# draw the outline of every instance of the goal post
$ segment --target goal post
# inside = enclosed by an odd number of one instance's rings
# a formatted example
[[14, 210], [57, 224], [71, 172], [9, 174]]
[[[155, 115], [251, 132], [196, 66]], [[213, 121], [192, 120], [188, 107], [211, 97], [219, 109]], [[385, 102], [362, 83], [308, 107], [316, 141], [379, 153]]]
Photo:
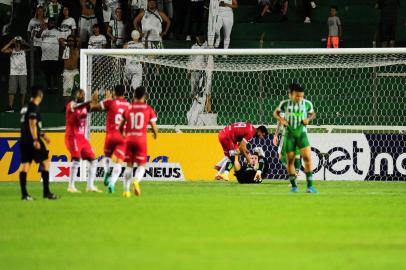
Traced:
[[[271, 135], [266, 141], [254, 140], [252, 145], [259, 145], [264, 149], [271, 166], [270, 179], [285, 179], [287, 173], [278, 161], [277, 149], [271, 142], [276, 123], [271, 114], [280, 101], [287, 98], [287, 85], [295, 81], [304, 87], [306, 97], [314, 103], [317, 117], [309, 128], [317, 179], [402, 180], [406, 178], [406, 109], [406, 48], [355, 48], [351, 49], [163, 49], [85, 49], [81, 50], [81, 87], [89, 100], [92, 92], [99, 88], [101, 100], [106, 89], [113, 89], [116, 84], [127, 84], [126, 97], [131, 101], [134, 92], [129, 88], [131, 77], [127, 70], [128, 60], [139, 63], [142, 67], [141, 84], [148, 88], [149, 101], [158, 114], [158, 127], [168, 136], [183, 134], [182, 139], [188, 134], [192, 134], [176, 150], [187, 156], [202, 145], [193, 145], [202, 141], [192, 139], [203, 134], [210, 134], [210, 145], [203, 157], [199, 151], [199, 159], [190, 158], [183, 170], [192, 163], [206, 159], [215, 164], [214, 160], [221, 159], [222, 151], [213, 134], [230, 123], [247, 120], [256, 125], [263, 124], [269, 128]], [[87, 135], [104, 133], [105, 113], [93, 112], [89, 117]], [[205, 165], [200, 168], [193, 164], [193, 179], [197, 179], [201, 169], [201, 179], [208, 179], [209, 171], [214, 175], [215, 171]], [[96, 152], [100, 153], [104, 143], [99, 137], [90, 140]], [[172, 150], [162, 155], [172, 155]], [[324, 167], [326, 172], [321, 176]]]

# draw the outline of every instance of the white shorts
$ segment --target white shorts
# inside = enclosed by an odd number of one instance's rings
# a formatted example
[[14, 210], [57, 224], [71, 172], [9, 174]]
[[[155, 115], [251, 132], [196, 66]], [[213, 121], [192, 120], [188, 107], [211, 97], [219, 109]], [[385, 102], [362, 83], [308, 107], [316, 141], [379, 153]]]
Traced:
[[74, 80], [76, 75], [79, 75], [79, 71], [77, 69], [71, 70], [67, 70], [65, 69], [62, 75], [63, 77], [63, 96], [66, 97], [70, 97], [72, 93], [72, 88], [73, 90], [75, 80]]

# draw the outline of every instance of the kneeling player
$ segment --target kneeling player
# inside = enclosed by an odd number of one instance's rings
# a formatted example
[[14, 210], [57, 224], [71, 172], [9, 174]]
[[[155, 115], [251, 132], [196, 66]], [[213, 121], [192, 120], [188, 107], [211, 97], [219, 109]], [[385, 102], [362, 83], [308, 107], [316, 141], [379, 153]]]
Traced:
[[[86, 192], [102, 192], [93, 184], [96, 176], [97, 164], [97, 160], [95, 156], [94, 151], [89, 142], [85, 136], [86, 120], [88, 112], [91, 108], [91, 102], [84, 102], [85, 98], [85, 94], [84, 90], [80, 89], [76, 91], [75, 100], [68, 103], [66, 109], [66, 121], [65, 144], [71, 156], [72, 165], [71, 166], [69, 186], [67, 191], [73, 193], [81, 193], [75, 186], [75, 179], [80, 163], [80, 159], [87, 160], [90, 164], [89, 178], [87, 180], [87, 185]], [[97, 99], [97, 91], [93, 94], [92, 99]]]
[[251, 155], [249, 164], [243, 164], [242, 167], [239, 162], [238, 158], [235, 158], [234, 165], [234, 169], [237, 180], [240, 184], [248, 184], [261, 183], [266, 176], [269, 168], [267, 160], [265, 159], [263, 150], [259, 146], [253, 149], [253, 154]]
[[260, 126], [256, 129], [252, 124], [243, 122], [239, 122], [230, 125], [221, 130], [218, 135], [220, 144], [221, 144], [225, 157], [219, 162], [217, 164], [215, 168], [219, 171], [215, 178], [217, 180], [228, 180], [228, 175], [233, 166], [235, 155], [241, 153], [245, 158], [248, 162], [250, 158], [249, 152], [247, 148], [247, 144], [253, 137], [262, 138], [266, 137], [269, 134], [265, 126]]
[[[104, 148], [105, 162], [105, 174], [104, 183], [108, 188], [108, 193], [114, 193], [115, 188], [115, 184], [117, 181], [122, 169], [122, 165], [125, 160], [125, 142], [123, 137], [119, 131], [119, 126], [122, 120], [122, 115], [130, 104], [125, 100], [124, 95], [125, 89], [124, 85], [115, 85], [114, 96], [112, 100], [110, 91], [106, 91], [106, 99], [98, 103], [93, 100], [92, 110], [101, 111], [107, 111], [106, 124], [106, 135]], [[113, 171], [110, 173], [111, 166]]]
[[[119, 127], [120, 132], [125, 136], [126, 156], [127, 167], [124, 174], [125, 180], [125, 186], [123, 196], [126, 197], [130, 197], [130, 185], [132, 184], [134, 194], [138, 196], [142, 193], [139, 184], [143, 177], [145, 172], [145, 166], [147, 158], [147, 128], [149, 123], [151, 125], [154, 139], [157, 139], [158, 129], [156, 124], [157, 118], [155, 112], [149, 105], [145, 104], [146, 94], [146, 89], [141, 86], [135, 89], [135, 98], [123, 115], [123, 119]], [[137, 169], [135, 173], [135, 179], [132, 181], [132, 176], [134, 163], [137, 163]]]

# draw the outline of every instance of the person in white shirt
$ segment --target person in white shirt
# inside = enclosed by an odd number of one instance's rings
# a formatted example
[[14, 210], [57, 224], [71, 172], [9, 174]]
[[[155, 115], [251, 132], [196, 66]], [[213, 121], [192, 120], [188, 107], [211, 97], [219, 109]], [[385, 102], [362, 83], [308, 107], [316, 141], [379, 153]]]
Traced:
[[[125, 73], [126, 79], [131, 82], [130, 84], [132, 89], [134, 90], [138, 87], [141, 86], [142, 82], [143, 68], [139, 58], [132, 57], [126, 60]], [[144, 49], [145, 47], [143, 43], [139, 42], [140, 37], [140, 33], [136, 30], [132, 30], [131, 36], [132, 40], [125, 44], [124, 44], [123, 48], [130, 49]]]
[[70, 17], [70, 11], [68, 6], [64, 6], [62, 11], [63, 13], [63, 18], [61, 18], [59, 19], [58, 28], [61, 33], [61, 34], [65, 39], [70, 35], [76, 36], [76, 31], [77, 27], [76, 22], [74, 18]]
[[215, 35], [216, 39], [215, 43], [215, 47], [218, 48], [220, 44], [220, 33], [221, 29], [223, 29], [224, 39], [224, 49], [228, 49], [230, 44], [230, 38], [234, 20], [233, 17], [233, 9], [239, 8], [238, 7], [238, 5], [237, 0], [224, 0], [219, 2], [218, 17], [216, 28], [216, 32]]
[[46, 29], [47, 27], [47, 19], [44, 14], [44, 9], [41, 5], [36, 8], [35, 16], [30, 21], [27, 28], [27, 33], [28, 41], [31, 42], [34, 47], [40, 47], [41, 45], [41, 38], [37, 37], [37, 33]]
[[62, 75], [63, 79], [63, 96], [65, 101], [65, 105], [68, 103], [73, 91], [79, 88], [79, 72], [78, 68], [80, 52], [80, 39], [72, 35], [68, 35], [67, 39], [63, 38], [58, 39], [63, 50], [62, 58], [64, 62], [64, 70]]
[[94, 24], [92, 30], [93, 30], [93, 34], [90, 38], [88, 44], [88, 48], [91, 49], [99, 49], [106, 48], [107, 42], [107, 41], [106, 37], [102, 34], [100, 34], [100, 28], [99, 24]]
[[9, 89], [9, 97], [8, 108], [5, 112], [14, 112], [13, 105], [15, 96], [19, 87], [20, 90], [20, 104], [22, 109], [24, 104], [27, 87], [27, 74], [26, 53], [29, 49], [29, 44], [24, 41], [20, 36], [16, 36], [1, 49], [1, 52], [10, 55], [10, 66]]
[[52, 18], [48, 18], [48, 29], [41, 31], [37, 33], [37, 37], [41, 37], [42, 40], [41, 45], [42, 52], [41, 59], [42, 68], [44, 72], [46, 79], [49, 91], [58, 91], [58, 77], [60, 74], [60, 68], [61, 68], [59, 60], [59, 38], [61, 38], [61, 34], [55, 27], [55, 20]]
[[82, 10], [78, 25], [80, 38], [82, 45], [82, 49], [88, 42], [88, 40], [91, 34], [91, 28], [94, 24], [98, 23], [98, 21], [95, 14], [96, 8], [97, 0], [80, 0]]
[[[207, 65], [207, 56], [198, 55], [196, 56], [191, 56], [190, 60], [188, 64], [188, 69], [190, 73], [191, 77], [191, 94], [193, 98], [197, 98], [197, 96], [205, 89], [202, 89], [205, 83], [204, 81], [206, 74], [205, 69]], [[196, 43], [190, 49], [208, 49], [208, 44], [203, 34], [199, 32], [196, 37]]]
[[[148, 33], [148, 48], [163, 48], [162, 37], [166, 35], [169, 29], [171, 22], [168, 16], [162, 11], [158, 11], [156, 0], [148, 0], [147, 10], [143, 11], [143, 9], [134, 19], [134, 28], [141, 33], [141, 37], [143, 37], [143, 42]], [[163, 31], [163, 25], [166, 26]]]
[[122, 48], [123, 44], [125, 43], [126, 37], [126, 28], [122, 18], [122, 10], [120, 7], [115, 9], [115, 19], [111, 20], [107, 31], [107, 36], [110, 38], [111, 42], [111, 48]]

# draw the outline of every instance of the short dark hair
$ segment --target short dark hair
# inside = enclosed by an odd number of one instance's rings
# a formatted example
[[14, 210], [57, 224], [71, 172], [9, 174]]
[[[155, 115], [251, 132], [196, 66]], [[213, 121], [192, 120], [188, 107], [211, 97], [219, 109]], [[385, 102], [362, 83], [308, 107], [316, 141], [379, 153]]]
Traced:
[[92, 28], [100, 28], [100, 25], [97, 23], [93, 25]]
[[263, 125], [257, 127], [257, 131], [259, 131], [265, 134], [265, 136], [269, 136], [267, 135], [269, 134], [267, 128]]
[[304, 88], [298, 84], [297, 83], [293, 83], [288, 86], [290, 92], [304, 92]]
[[136, 99], [140, 99], [146, 95], [146, 88], [144, 86], [140, 86], [136, 88], [135, 91], [135, 97]]
[[336, 9], [334, 10], [338, 11], [338, 6], [334, 5], [332, 5], [331, 4], [330, 9]]
[[125, 92], [125, 86], [121, 84], [117, 85], [116, 84], [114, 91], [115, 95], [118, 96], [123, 96]]
[[31, 97], [34, 98], [38, 97], [39, 95], [43, 95], [43, 91], [41, 86], [37, 85], [35, 85], [31, 87]]

